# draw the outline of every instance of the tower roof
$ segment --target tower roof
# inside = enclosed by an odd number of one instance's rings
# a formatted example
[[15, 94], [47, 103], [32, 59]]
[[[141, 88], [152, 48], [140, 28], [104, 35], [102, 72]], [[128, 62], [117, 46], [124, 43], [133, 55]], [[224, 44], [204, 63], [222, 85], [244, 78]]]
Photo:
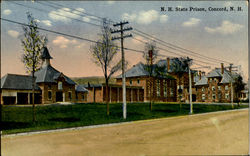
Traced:
[[41, 58], [44, 59], [52, 59], [52, 57], [51, 57], [47, 48], [48, 47], [43, 47], [42, 49], [42, 53]]

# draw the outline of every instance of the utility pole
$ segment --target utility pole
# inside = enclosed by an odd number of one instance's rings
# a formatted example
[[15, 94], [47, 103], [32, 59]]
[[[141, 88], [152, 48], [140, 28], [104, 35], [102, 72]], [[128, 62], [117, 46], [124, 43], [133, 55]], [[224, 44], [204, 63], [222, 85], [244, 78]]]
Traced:
[[189, 88], [190, 102], [190, 114], [193, 114], [193, 110], [192, 97], [192, 84], [191, 75], [190, 64], [189, 66]]
[[[189, 67], [189, 89], [190, 103], [190, 113], [188, 114], [193, 114], [193, 110], [192, 95], [192, 84], [191, 73], [190, 64]], [[200, 66], [202, 67], [192, 68], [194, 69], [205, 68], [209, 68], [210, 70], [210, 66]]]
[[112, 40], [120, 39], [121, 40], [121, 44], [122, 60], [122, 81], [123, 97], [123, 118], [126, 119], [127, 114], [126, 97], [126, 85], [125, 68], [125, 57], [123, 43], [124, 38], [131, 37], [132, 37], [132, 34], [126, 35], [124, 35], [124, 31], [127, 31], [132, 30], [132, 27], [124, 28], [124, 25], [130, 23], [126, 21], [127, 22], [122, 22], [114, 24], [112, 25], [115, 27], [120, 26], [120, 30], [111, 30], [111, 33], [120, 33], [120, 37], [112, 37]]

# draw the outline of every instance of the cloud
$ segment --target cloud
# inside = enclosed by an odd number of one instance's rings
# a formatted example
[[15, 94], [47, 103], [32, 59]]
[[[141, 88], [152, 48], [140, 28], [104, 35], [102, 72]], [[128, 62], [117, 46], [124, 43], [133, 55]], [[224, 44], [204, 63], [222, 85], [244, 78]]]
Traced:
[[226, 7], [230, 7], [235, 5], [231, 2], [229, 1], [227, 2], [225, 2], [224, 5]]
[[224, 20], [223, 22], [222, 20], [221, 26], [213, 28], [207, 27], [203, 28], [209, 33], [219, 33], [224, 35], [228, 34], [232, 34], [238, 31], [244, 27], [243, 25], [238, 24], [230, 22], [231, 21]]
[[159, 16], [158, 12], [154, 10], [150, 10], [148, 11], [143, 11], [139, 12], [139, 14], [137, 18], [137, 22], [140, 24], [150, 24], [152, 22], [157, 20]]
[[184, 22], [183, 22], [182, 26], [186, 27], [197, 26], [200, 22], [201, 20], [197, 18], [190, 18], [188, 21]]
[[[62, 9], [57, 9], [59, 10], [49, 12], [48, 16], [53, 20], [58, 21], [66, 22], [66, 23], [71, 21], [71, 19], [70, 18], [79, 19], [82, 16], [78, 15], [81, 14], [78, 12], [82, 12], [86, 11], [82, 8], [76, 8], [76, 9], [72, 11], [71, 9], [67, 8], [60, 8]], [[69, 18], [68, 18], [66, 17], [71, 17]]]
[[82, 18], [84, 20], [82, 21], [89, 22], [90, 22], [90, 18], [86, 16]]
[[10, 30], [7, 32], [11, 37], [16, 38], [19, 36], [19, 32], [12, 30]]
[[47, 26], [52, 26], [51, 21], [47, 20], [43, 20], [40, 22]]
[[61, 48], [66, 48], [70, 45], [74, 45], [78, 44], [78, 41], [74, 39], [72, 40], [70, 40], [62, 36], [57, 36], [52, 42], [55, 46], [59, 46]]
[[135, 21], [137, 16], [135, 13], [131, 14], [125, 13], [122, 15], [122, 19], [125, 20], [131, 21]]
[[161, 23], [165, 23], [167, 21], [168, 17], [167, 15], [159, 15], [159, 13], [155, 10], [151, 10], [145, 11], [143, 10], [137, 13], [133, 13], [129, 14], [130, 13], [125, 13], [122, 15], [122, 19], [125, 20], [132, 21], [130, 22], [134, 21], [138, 23], [139, 24], [144, 24], [146, 25], [151, 23], [155, 21], [160, 21]]
[[168, 16], [166, 15], [161, 15], [160, 18], [160, 22], [162, 23], [166, 23], [168, 19]]
[[107, 4], [111, 5], [115, 3], [115, 1], [109, 1], [111, 0], [107, 1]]
[[8, 9], [5, 9], [3, 12], [3, 14], [8, 15], [12, 13], [12, 11]]

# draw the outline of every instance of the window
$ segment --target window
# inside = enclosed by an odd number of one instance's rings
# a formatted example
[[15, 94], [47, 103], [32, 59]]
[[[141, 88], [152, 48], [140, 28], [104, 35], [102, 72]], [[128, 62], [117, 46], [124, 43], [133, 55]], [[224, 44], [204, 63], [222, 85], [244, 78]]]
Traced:
[[225, 88], [225, 90], [228, 90], [228, 85], [226, 85]]
[[58, 84], [58, 90], [62, 90], [63, 89], [62, 86], [62, 82], [59, 81]]
[[159, 98], [160, 94], [160, 80], [157, 80], [157, 95]]
[[140, 80], [138, 78], [137, 80], [137, 84], [140, 84]]
[[164, 82], [164, 97], [167, 97], [167, 80], [164, 80], [163, 84]]
[[218, 94], [218, 99], [221, 99], [221, 93]]
[[202, 100], [205, 100], [206, 99], [206, 95], [204, 94], [202, 94]]
[[225, 93], [225, 99], [229, 100], [229, 93]]
[[221, 90], [221, 86], [218, 86], [218, 90]]
[[215, 86], [212, 86], [212, 91], [215, 91]]
[[85, 100], [85, 97], [83, 92], [82, 95], [82, 100]]
[[51, 85], [49, 83], [48, 88], [49, 89], [51, 89]]
[[52, 98], [52, 91], [48, 91], [48, 99], [51, 100]]
[[170, 88], [170, 96], [173, 97], [174, 93], [173, 88]]
[[78, 93], [76, 91], [75, 96], [76, 94], [76, 100], [78, 100]]
[[202, 92], [205, 92], [205, 88], [203, 86], [202, 88]]
[[216, 99], [216, 95], [214, 94], [212, 94], [212, 99], [215, 100]]
[[70, 92], [72, 91], [68, 92], [69, 100], [72, 100], [72, 92]]
[[132, 85], [132, 80], [130, 80], [130, 85]]

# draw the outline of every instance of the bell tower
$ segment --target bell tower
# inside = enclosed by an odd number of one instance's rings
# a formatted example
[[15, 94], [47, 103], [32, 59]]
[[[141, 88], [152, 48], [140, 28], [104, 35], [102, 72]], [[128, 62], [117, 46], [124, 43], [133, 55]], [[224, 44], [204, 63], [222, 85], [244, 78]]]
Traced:
[[41, 57], [42, 61], [42, 68], [46, 67], [46, 66], [50, 65], [50, 59], [53, 59], [50, 55], [48, 50], [47, 47], [43, 47], [42, 49], [42, 53]]

